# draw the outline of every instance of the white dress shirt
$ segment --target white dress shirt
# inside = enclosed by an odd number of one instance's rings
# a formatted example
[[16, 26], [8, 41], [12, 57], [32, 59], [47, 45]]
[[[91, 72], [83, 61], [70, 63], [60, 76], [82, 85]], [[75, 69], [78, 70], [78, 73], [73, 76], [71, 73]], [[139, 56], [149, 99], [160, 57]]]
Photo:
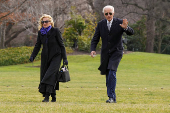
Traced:
[[107, 19], [107, 25], [109, 30], [109, 32], [113, 21], [113, 19], [109, 22]]

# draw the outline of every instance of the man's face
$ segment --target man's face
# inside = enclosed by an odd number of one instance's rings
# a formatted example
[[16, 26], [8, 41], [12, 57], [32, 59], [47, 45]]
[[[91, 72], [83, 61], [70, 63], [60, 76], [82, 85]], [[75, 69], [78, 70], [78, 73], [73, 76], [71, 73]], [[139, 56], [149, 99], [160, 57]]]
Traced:
[[107, 20], [110, 21], [113, 19], [114, 14], [111, 8], [106, 8], [104, 11], [104, 15]]

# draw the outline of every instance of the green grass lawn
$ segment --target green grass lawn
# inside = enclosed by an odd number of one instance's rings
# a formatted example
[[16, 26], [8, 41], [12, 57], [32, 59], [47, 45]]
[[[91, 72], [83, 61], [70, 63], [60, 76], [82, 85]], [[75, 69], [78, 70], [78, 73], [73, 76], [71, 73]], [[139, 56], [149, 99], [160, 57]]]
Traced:
[[43, 99], [42, 95], [38, 92], [39, 79], [40, 68], [31, 66], [40, 66], [40, 61], [32, 63], [17, 65], [0, 67], [0, 112], [5, 113], [65, 113], [69, 112], [76, 113], [85, 113], [83, 112], [92, 113], [106, 113], [110, 112], [119, 113], [170, 113], [170, 55], [155, 54], [149, 53], [134, 52], [129, 54], [124, 54], [119, 66], [117, 74], [117, 85], [116, 89], [117, 99], [117, 103], [111, 104], [104, 102], [108, 99], [106, 89], [105, 76], [101, 75], [97, 69], [100, 63], [100, 55], [98, 55], [94, 58], [92, 58], [88, 55], [82, 55], [68, 56], [69, 66], [70, 71], [71, 81], [66, 83], [60, 83], [60, 89], [57, 93], [57, 102], [53, 103], [51, 102], [45, 103], [41, 102]]

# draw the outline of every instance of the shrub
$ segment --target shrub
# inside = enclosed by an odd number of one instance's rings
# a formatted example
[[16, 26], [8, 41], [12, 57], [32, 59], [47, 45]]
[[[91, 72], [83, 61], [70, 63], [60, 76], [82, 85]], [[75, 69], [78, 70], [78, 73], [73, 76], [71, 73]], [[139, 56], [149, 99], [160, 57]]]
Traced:
[[142, 51], [144, 52], [146, 48], [146, 23], [145, 25], [146, 21], [146, 17], [144, 15], [141, 20], [137, 21], [136, 24], [130, 25], [134, 30], [135, 32], [135, 34], [131, 36], [125, 36], [127, 39], [127, 49], [131, 51], [133, 50], [136, 51]]
[[[76, 13], [71, 13], [71, 19], [66, 21], [65, 24], [66, 22], [66, 29], [65, 27], [64, 32], [62, 36], [64, 37], [65, 45], [68, 47], [72, 47], [81, 51], [88, 51], [88, 52], [90, 51], [91, 41], [95, 32], [95, 29], [97, 25], [96, 20], [97, 20], [96, 18], [96, 14], [86, 13], [84, 17], [83, 17], [80, 15]], [[100, 41], [96, 49], [97, 50], [99, 50], [101, 47], [101, 41]]]
[[[66, 28], [64, 30], [63, 36], [66, 42], [70, 42], [65, 44], [68, 45], [66, 46], [77, 48], [78, 36], [82, 36], [81, 35], [83, 31], [86, 27], [85, 21], [81, 15], [73, 15], [71, 12], [71, 19], [66, 21], [65, 24], [66, 22]], [[73, 43], [70, 43], [71, 42]]]
[[[30, 62], [29, 59], [34, 47], [30, 47], [25, 46], [21, 47], [12, 47], [4, 49], [0, 49], [0, 66], [14, 65], [19, 64], [28, 63]], [[35, 59], [35, 61], [40, 60], [41, 58], [41, 49], [40, 51], [37, 55]], [[66, 47], [66, 52], [69, 53], [74, 52], [71, 49], [67, 48]]]
[[[29, 59], [31, 54], [33, 50], [33, 47], [28, 47], [24, 46], [22, 47], [12, 47], [4, 49], [0, 49], [0, 59], [1, 57], [0, 62], [0, 66], [4, 66], [11, 65], [21, 64], [30, 62]], [[40, 60], [40, 52], [39, 52], [35, 60]]]
[[[87, 36], [81, 36], [79, 37], [78, 50], [82, 51], [86, 51], [90, 52], [91, 43], [92, 37], [88, 37], [87, 39]], [[101, 44], [102, 46], [101, 38], [96, 48], [96, 50], [100, 50], [101, 48]]]
[[[86, 51], [90, 52], [91, 41], [94, 35], [96, 26], [97, 26], [96, 19], [95, 15], [89, 14], [86, 16], [86, 27], [83, 31], [81, 36], [79, 36], [78, 41], [78, 50], [82, 51]], [[96, 50], [100, 50], [101, 48], [101, 43], [102, 45], [101, 38], [96, 48]]]

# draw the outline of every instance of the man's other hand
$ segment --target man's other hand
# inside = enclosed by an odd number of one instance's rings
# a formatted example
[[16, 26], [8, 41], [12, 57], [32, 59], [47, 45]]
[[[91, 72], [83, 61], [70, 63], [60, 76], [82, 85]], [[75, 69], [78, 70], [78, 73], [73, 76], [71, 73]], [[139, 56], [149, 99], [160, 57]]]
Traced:
[[95, 54], [96, 56], [96, 52], [95, 51], [91, 51], [91, 57], [95, 58], [94, 57]]

